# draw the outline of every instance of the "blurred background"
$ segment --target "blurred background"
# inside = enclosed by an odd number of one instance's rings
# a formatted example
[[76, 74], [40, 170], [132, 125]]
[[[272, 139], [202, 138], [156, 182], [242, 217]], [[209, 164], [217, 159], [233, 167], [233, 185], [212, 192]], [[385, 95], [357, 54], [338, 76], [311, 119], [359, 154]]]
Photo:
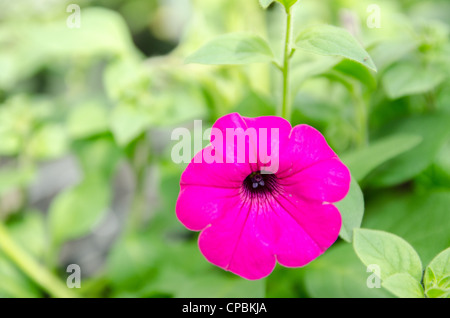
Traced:
[[[248, 281], [208, 264], [197, 248], [197, 234], [185, 230], [176, 218], [174, 209], [179, 190], [179, 178], [186, 165], [173, 163], [170, 156], [173, 144], [170, 133], [177, 127], [192, 128], [194, 119], [203, 119], [203, 130], [212, 125], [217, 118], [231, 112], [252, 117], [275, 114], [281, 97], [281, 79], [273, 65], [257, 64], [242, 66], [204, 66], [184, 63], [185, 58], [215, 36], [231, 32], [248, 31], [268, 39], [276, 55], [281, 58], [284, 13], [278, 4], [262, 10], [257, 0], [100, 0], [96, 1], [30, 0], [0, 0], [0, 221], [16, 244], [65, 284], [69, 263], [81, 266], [82, 288], [74, 291], [85, 297], [387, 297], [387, 291], [366, 288], [367, 271], [354, 253], [351, 244], [340, 241], [316, 261], [301, 270], [278, 267], [271, 276], [259, 281]], [[355, 63], [334, 58], [314, 56], [298, 51], [293, 61], [292, 86], [295, 94], [292, 124], [307, 123], [320, 130], [338, 154], [343, 155], [358, 151], [387, 136], [416, 135], [421, 141], [406, 152], [376, 168], [360, 182], [365, 195], [366, 209], [363, 226], [392, 232], [404, 238], [416, 248], [425, 264], [450, 244], [450, 24], [450, 2], [446, 0], [322, 0], [302, 0], [295, 13], [294, 34], [310, 24], [325, 23], [347, 28], [367, 49], [378, 67], [378, 73], [372, 72]], [[22, 269], [0, 243], [0, 297], [47, 297], [48, 290]], [[80, 6], [79, 21], [70, 3]]]

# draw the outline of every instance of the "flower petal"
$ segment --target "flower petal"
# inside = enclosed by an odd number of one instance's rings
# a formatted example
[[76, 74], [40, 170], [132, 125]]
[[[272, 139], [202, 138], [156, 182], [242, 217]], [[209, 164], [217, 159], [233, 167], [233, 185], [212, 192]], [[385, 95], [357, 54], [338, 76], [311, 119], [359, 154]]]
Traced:
[[[254, 128], [250, 129], [244, 119], [237, 113], [232, 113], [218, 119], [212, 127], [211, 139], [211, 143], [215, 150], [222, 154], [223, 158], [223, 162], [242, 164], [247, 164], [251, 166], [253, 171], [255, 171], [257, 160], [256, 156], [257, 150], [257, 132]], [[221, 138], [217, 139], [216, 132], [221, 133]]]
[[306, 125], [298, 125], [293, 128], [287, 145], [280, 157], [280, 170], [278, 174], [278, 178], [283, 178], [299, 172], [300, 171], [320, 161], [332, 158], [337, 156], [327, 143], [323, 135], [313, 127]]
[[239, 198], [239, 190], [231, 188], [208, 187], [191, 185], [187, 186], [182, 186], [176, 205], [176, 214], [181, 223], [190, 230], [199, 231], [204, 229], [228, 210], [231, 204], [233, 204], [234, 200]]
[[290, 267], [299, 267], [307, 264], [319, 256], [335, 242], [338, 237], [341, 226], [341, 217], [337, 208], [330, 204], [323, 205], [315, 204], [310, 204], [295, 198], [295, 195], [288, 198], [280, 197], [277, 198], [278, 206], [276, 209], [279, 223], [283, 230], [282, 234], [277, 242], [275, 250], [278, 262], [282, 265]]
[[303, 198], [310, 199], [322, 202], [336, 202], [342, 200], [348, 193], [351, 179], [349, 169], [337, 158], [333, 158], [327, 160], [321, 161], [301, 171], [279, 181], [283, 186], [286, 192], [294, 194]]
[[213, 126], [213, 132], [215, 129], [221, 132], [222, 138], [217, 140], [211, 136], [211, 143], [215, 149], [224, 155], [223, 162], [246, 163], [250, 164], [252, 171], [260, 171], [264, 167], [269, 171], [273, 173], [277, 173], [279, 166], [279, 154], [287, 145], [292, 128], [289, 122], [282, 118], [274, 116], [267, 116], [254, 118], [242, 117], [237, 113], [233, 113], [220, 118]]
[[256, 129], [258, 133], [258, 143], [257, 147], [258, 151], [258, 170], [264, 170], [269, 171], [272, 173], [277, 173], [279, 169], [279, 162], [280, 152], [284, 150], [287, 146], [292, 128], [289, 122], [283, 118], [274, 116], [262, 116], [264, 117], [251, 118], [243, 117], [248, 127]]
[[223, 163], [213, 161], [212, 163], [208, 163], [205, 159], [207, 153], [211, 153], [212, 149], [212, 146], [208, 146], [198, 153], [195, 156], [182, 174], [180, 184], [183, 185], [194, 185], [227, 188], [240, 188], [242, 185], [242, 181], [252, 172], [250, 167], [247, 163], [242, 165], [223, 162]]
[[200, 234], [199, 241], [199, 247], [204, 256], [212, 263], [224, 269], [248, 279], [260, 279], [270, 274], [275, 266], [276, 262], [271, 243], [279, 231], [271, 224], [264, 219], [264, 215], [269, 215], [267, 212], [263, 213], [257, 211], [258, 205], [248, 205], [242, 204], [227, 211], [223, 218], [217, 220]]

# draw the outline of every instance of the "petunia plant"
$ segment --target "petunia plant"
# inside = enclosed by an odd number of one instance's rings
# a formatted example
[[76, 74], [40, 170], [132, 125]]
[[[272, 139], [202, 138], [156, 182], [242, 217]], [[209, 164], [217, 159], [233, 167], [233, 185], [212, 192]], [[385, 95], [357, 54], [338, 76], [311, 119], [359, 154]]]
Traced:
[[[278, 116], [266, 116], [254, 118], [243, 117], [235, 113], [220, 118], [212, 127], [211, 144], [196, 155], [181, 177], [181, 189], [176, 208], [178, 218], [189, 230], [202, 231], [199, 240], [200, 250], [211, 263], [249, 279], [260, 279], [270, 274], [277, 262], [288, 267], [301, 267], [315, 259], [334, 243], [340, 232], [343, 239], [350, 241], [353, 229], [360, 226], [364, 209], [362, 195], [356, 180], [351, 181], [350, 172], [330, 147], [320, 132], [307, 125], [291, 126], [289, 122], [292, 113], [291, 104], [292, 93], [290, 80], [291, 60], [297, 49], [322, 55], [337, 56], [358, 62], [370, 69], [377, 69], [366, 51], [346, 30], [331, 26], [313, 26], [303, 30], [293, 39], [293, 8], [297, 1], [277, 1], [283, 6], [286, 17], [283, 52], [281, 59], [274, 56], [273, 50], [267, 41], [257, 35], [241, 33], [227, 34], [214, 39], [187, 58], [187, 62], [218, 65], [237, 65], [266, 62], [271, 63], [280, 71], [282, 80], [282, 98], [279, 103]], [[259, 1], [262, 7], [266, 8], [274, 1]], [[261, 131], [271, 129], [277, 131], [269, 136]], [[239, 147], [244, 148], [243, 153], [238, 159]], [[261, 155], [262, 148], [272, 156]], [[235, 134], [230, 137], [229, 131]], [[253, 129], [254, 134], [248, 133]]]
[[448, 260], [443, 260], [448, 254], [448, 249], [433, 260], [423, 274], [420, 258], [412, 247], [400, 237], [384, 232], [360, 229], [364, 211], [364, 196], [358, 183], [379, 166], [416, 146], [422, 141], [419, 135], [397, 135], [367, 146], [367, 112], [364, 101], [352, 87], [344, 84], [359, 103], [355, 111], [360, 122], [360, 148], [339, 158], [319, 131], [305, 124], [291, 127], [292, 103], [291, 71], [295, 67], [290, 63], [294, 55], [303, 53], [333, 56], [358, 64], [370, 72], [377, 72], [375, 64], [363, 46], [345, 29], [329, 25], [312, 25], [299, 30], [293, 30], [294, 9], [302, 3], [296, 0], [259, 0], [263, 10], [272, 5], [282, 6], [285, 16], [282, 55], [277, 57], [269, 42], [257, 35], [244, 33], [231, 33], [220, 36], [207, 43], [187, 58], [188, 63], [219, 65], [242, 65], [254, 63], [270, 63], [281, 75], [281, 96], [276, 116], [244, 117], [237, 113], [228, 114], [218, 119], [211, 129], [210, 145], [195, 155], [181, 177], [181, 188], [176, 207], [177, 218], [190, 230], [201, 231], [198, 242], [200, 250], [209, 262], [249, 280], [260, 279], [269, 275], [278, 263], [287, 267], [303, 267], [324, 253], [338, 238], [353, 243], [356, 254], [369, 269], [375, 264], [380, 270], [376, 277], [391, 294], [401, 297], [445, 297], [448, 293]]

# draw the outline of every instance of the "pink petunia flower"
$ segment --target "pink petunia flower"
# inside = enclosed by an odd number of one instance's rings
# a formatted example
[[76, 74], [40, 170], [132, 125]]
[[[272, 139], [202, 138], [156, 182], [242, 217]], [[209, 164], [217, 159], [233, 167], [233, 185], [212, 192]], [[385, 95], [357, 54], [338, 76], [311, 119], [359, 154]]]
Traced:
[[[263, 278], [271, 273], [277, 262], [286, 267], [302, 267], [318, 257], [337, 240], [341, 227], [340, 211], [331, 203], [342, 200], [348, 192], [350, 184], [350, 175], [347, 168], [328, 145], [324, 137], [315, 129], [307, 125], [299, 125], [292, 128], [289, 122], [282, 118], [273, 116], [253, 118], [241, 117], [237, 112], [220, 118], [213, 126], [211, 144], [196, 155], [181, 176], [181, 188], [176, 207], [177, 218], [190, 230], [202, 231], [199, 237], [199, 248], [209, 262], [250, 280]], [[225, 138], [230, 135], [230, 129], [236, 131], [234, 138]], [[240, 151], [245, 147], [245, 161]], [[255, 133], [246, 133], [252, 128]], [[260, 152], [260, 147], [268, 150]], [[270, 132], [262, 134], [265, 129]], [[223, 138], [218, 138], [221, 132]]]

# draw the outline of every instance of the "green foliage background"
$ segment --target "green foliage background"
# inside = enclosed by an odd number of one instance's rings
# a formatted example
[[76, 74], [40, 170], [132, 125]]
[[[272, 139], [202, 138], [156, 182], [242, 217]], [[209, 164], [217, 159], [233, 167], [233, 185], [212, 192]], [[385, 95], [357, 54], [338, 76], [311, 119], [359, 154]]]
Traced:
[[[392, 288], [368, 289], [365, 257], [358, 254], [358, 247], [367, 253], [371, 246], [352, 246], [353, 228], [361, 227], [393, 233], [403, 239], [416, 250], [422, 265], [410, 275], [425, 273], [423, 286], [428, 297], [448, 296], [450, 268], [447, 255], [432, 259], [450, 245], [450, 5], [447, 0], [380, 0], [381, 28], [367, 28], [369, 0], [302, 0], [295, 6], [294, 35], [311, 33], [311, 25], [328, 24], [345, 28], [365, 47], [379, 72], [373, 71], [354, 61], [337, 56], [315, 55], [309, 50], [298, 49], [292, 61], [293, 125], [307, 123], [319, 129], [350, 168], [354, 179], [350, 202], [341, 202], [351, 225], [330, 250], [306, 267], [299, 269], [277, 267], [272, 275], [261, 281], [248, 281], [216, 268], [204, 259], [196, 245], [197, 235], [189, 232], [177, 221], [174, 210], [179, 188], [179, 177], [185, 166], [171, 161], [171, 131], [178, 126], [192, 128], [193, 119], [201, 119], [210, 125], [219, 117], [231, 112], [252, 117], [275, 114], [281, 99], [281, 78], [272, 64], [255, 63], [281, 59], [283, 43], [283, 11], [277, 2], [263, 10], [257, 0], [167, 0], [81, 0], [81, 29], [66, 27], [68, 1], [0, 1], [0, 221], [19, 248], [51, 275], [65, 281], [67, 264], [80, 264], [83, 276], [82, 288], [73, 291], [83, 297], [373, 297], [412, 296], [393, 292], [403, 276], [389, 282]], [[5, 251], [0, 245], [0, 297], [36, 297], [59, 296], [43, 283], [37, 280]], [[257, 49], [231, 63], [239, 66], [186, 64], [185, 61], [221, 64], [216, 53], [198, 51], [206, 42], [228, 33], [242, 31], [253, 34]], [[357, 230], [354, 237], [367, 237], [379, 232]]]

